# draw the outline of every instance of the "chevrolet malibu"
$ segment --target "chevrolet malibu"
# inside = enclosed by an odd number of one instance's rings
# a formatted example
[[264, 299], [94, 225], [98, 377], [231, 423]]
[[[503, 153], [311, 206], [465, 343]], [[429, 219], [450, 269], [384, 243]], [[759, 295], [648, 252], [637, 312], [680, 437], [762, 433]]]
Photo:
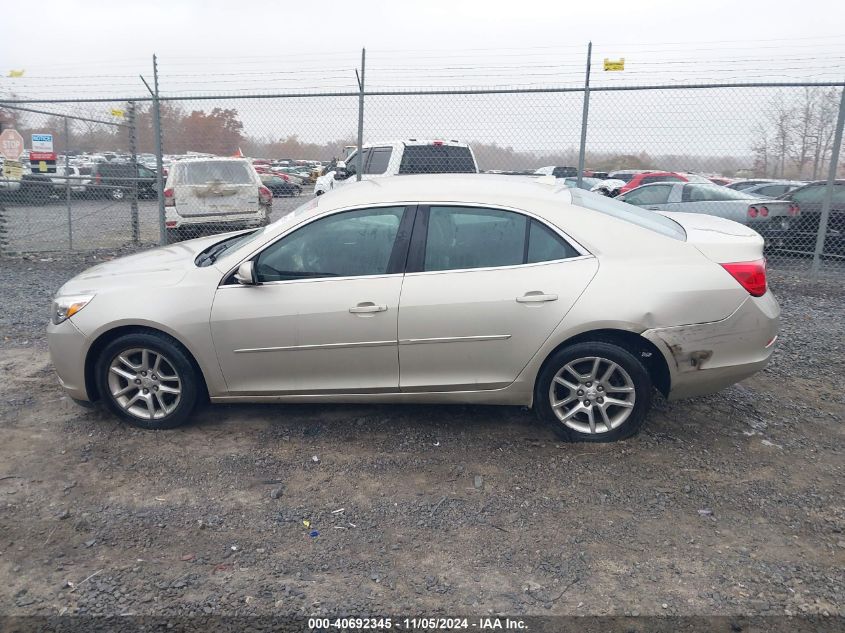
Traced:
[[531, 406], [564, 440], [601, 442], [629, 437], [641, 427], [656, 389], [670, 399], [712, 393], [758, 372], [768, 361], [777, 338], [779, 306], [768, 288], [761, 236], [740, 223], [701, 214], [657, 213], [584, 191], [536, 180], [490, 175], [414, 175], [362, 181], [314, 199], [270, 225], [257, 230], [191, 240], [101, 264], [66, 282], [55, 298], [48, 332], [51, 355], [62, 386], [72, 398], [84, 402], [100, 401], [126, 422], [148, 429], [168, 429], [186, 422], [199, 402], [468, 403]]

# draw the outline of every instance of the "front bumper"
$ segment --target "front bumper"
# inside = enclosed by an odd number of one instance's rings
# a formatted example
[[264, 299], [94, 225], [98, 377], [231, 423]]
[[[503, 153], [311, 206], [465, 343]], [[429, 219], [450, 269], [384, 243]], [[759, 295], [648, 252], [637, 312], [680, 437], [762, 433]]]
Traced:
[[60, 384], [71, 398], [78, 401], [90, 401], [85, 382], [85, 360], [88, 348], [88, 339], [69, 319], [57, 325], [50, 323], [47, 328], [47, 336], [50, 355]]
[[742, 380], [764, 368], [770, 359], [778, 333], [780, 308], [772, 293], [768, 290], [764, 296], [758, 298], [749, 296], [729, 317], [719, 321], [709, 323], [647, 330], [642, 334], [663, 352], [671, 374], [670, 400], [713, 393]]

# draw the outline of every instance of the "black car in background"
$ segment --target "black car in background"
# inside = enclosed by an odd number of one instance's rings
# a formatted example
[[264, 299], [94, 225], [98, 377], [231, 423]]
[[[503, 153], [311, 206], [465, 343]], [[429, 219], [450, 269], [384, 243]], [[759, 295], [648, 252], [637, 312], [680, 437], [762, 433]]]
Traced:
[[129, 162], [105, 162], [94, 164], [91, 170], [91, 181], [86, 190], [88, 197], [108, 198], [119, 201], [132, 197], [133, 186], [137, 185], [139, 198], [156, 198], [156, 173], [141, 164], [134, 165]]
[[278, 176], [272, 175], [263, 175], [262, 173], [261, 178], [262, 184], [272, 192], [273, 197], [293, 197], [301, 195], [301, 186], [295, 184]]
[[[778, 199], [794, 202], [799, 208], [799, 216], [791, 218], [790, 227], [779, 236], [784, 249], [808, 253], [814, 252], [820, 221], [822, 204], [827, 181], [814, 181], [780, 196]], [[834, 183], [832, 200], [823, 250], [824, 254], [840, 256], [845, 255], [845, 180], [836, 180]]]

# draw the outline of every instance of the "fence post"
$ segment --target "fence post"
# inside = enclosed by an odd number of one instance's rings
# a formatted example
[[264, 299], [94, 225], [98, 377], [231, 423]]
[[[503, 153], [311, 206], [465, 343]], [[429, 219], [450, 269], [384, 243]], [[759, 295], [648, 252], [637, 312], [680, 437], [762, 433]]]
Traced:
[[137, 179], [139, 175], [137, 159], [136, 116], [136, 105], [134, 101], [129, 101], [127, 105], [129, 129], [129, 149], [135, 178], [132, 182], [131, 213], [130, 211], [132, 241], [134, 245], [140, 244], [140, 232], [138, 202], [138, 183]]
[[358, 119], [357, 142], [357, 154], [356, 181], [360, 181], [362, 178], [363, 163], [362, 156], [363, 134], [364, 108], [364, 90], [365, 68], [365, 48], [362, 48], [361, 59], [361, 71], [358, 78], [359, 90], [359, 106]]
[[68, 236], [68, 250], [73, 251], [73, 246], [72, 218], [71, 195], [71, 189], [70, 185], [71, 179], [69, 163], [70, 141], [68, 117], [63, 118], [64, 124], [65, 148], [65, 187], [66, 209]]
[[576, 188], [581, 188], [585, 163], [586, 140], [588, 120], [590, 92], [590, 82], [592, 41], [588, 42], [586, 68], [581, 128], [578, 165], [578, 170], [576, 184]]
[[842, 91], [830, 161], [826, 186], [822, 203], [819, 223], [812, 266], [812, 275], [815, 279], [818, 274], [829, 220], [830, 210], [832, 203], [834, 184], [836, 179], [843, 136], [843, 126], [845, 122], [845, 85]]

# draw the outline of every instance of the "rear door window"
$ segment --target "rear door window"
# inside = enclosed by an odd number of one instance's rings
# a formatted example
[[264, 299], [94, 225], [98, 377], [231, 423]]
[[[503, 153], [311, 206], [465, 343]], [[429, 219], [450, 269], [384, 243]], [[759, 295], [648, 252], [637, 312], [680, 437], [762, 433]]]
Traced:
[[509, 266], [571, 258], [579, 255], [578, 251], [545, 225], [519, 213], [497, 209], [473, 207], [447, 207], [431, 206], [429, 213], [423, 271], [439, 271]]
[[404, 150], [399, 170], [399, 174], [440, 173], [475, 173], [477, 169], [470, 149], [464, 146], [440, 145], [407, 145]]
[[530, 222], [528, 248], [526, 263], [535, 263], [565, 259], [580, 255], [574, 248], [560, 236], [549, 228], [533, 218]]

